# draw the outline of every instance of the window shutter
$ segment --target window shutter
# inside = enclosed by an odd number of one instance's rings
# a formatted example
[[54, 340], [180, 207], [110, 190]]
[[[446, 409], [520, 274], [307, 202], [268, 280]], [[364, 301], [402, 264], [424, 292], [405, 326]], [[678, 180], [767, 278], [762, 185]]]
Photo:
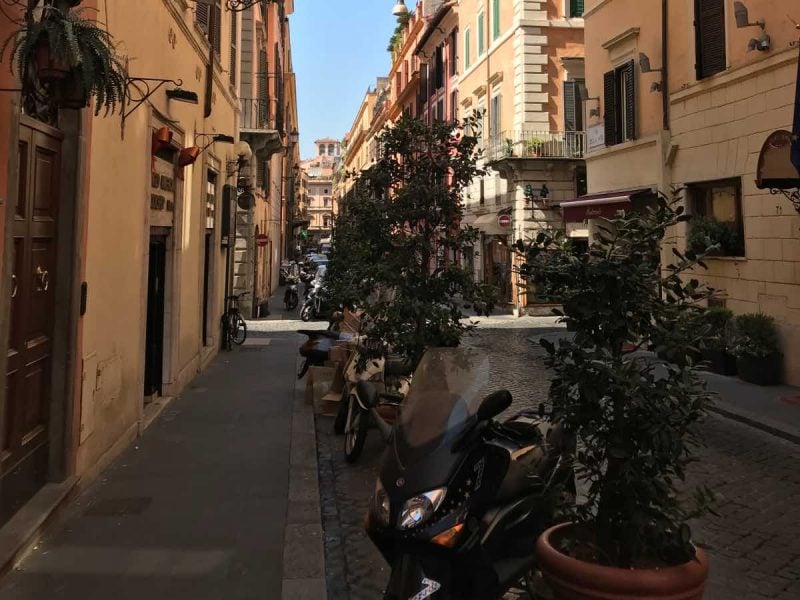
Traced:
[[605, 142], [607, 146], [618, 144], [617, 135], [616, 116], [617, 110], [616, 77], [614, 70], [604, 73], [604, 113], [605, 135]]
[[493, 0], [493, 39], [495, 40], [499, 38], [501, 32], [500, 23], [500, 0]]
[[204, 32], [208, 32], [210, 6], [198, 3], [196, 5], [195, 19], [197, 23], [201, 28]]
[[485, 45], [485, 33], [484, 26], [485, 16], [483, 13], [478, 16], [478, 25], [477, 30], [478, 41], [477, 39], [478, 47], [478, 56], [480, 56], [484, 53]]
[[229, 73], [231, 85], [236, 85], [237, 53], [237, 14], [234, 10], [230, 12], [231, 17], [230, 40], [231, 40], [230, 47], [230, 64]]
[[576, 99], [576, 88], [575, 81], [564, 81], [564, 115], [565, 131], [571, 132], [577, 130]]
[[221, 55], [221, 36], [222, 10], [220, 5], [218, 4], [212, 7], [213, 13], [213, 33], [210, 40], [216, 54], [219, 58]]
[[636, 125], [636, 106], [635, 65], [633, 59], [623, 67], [623, 71], [625, 79], [625, 100], [626, 106], [625, 110], [627, 139], [635, 140], [637, 136]]
[[470, 68], [471, 64], [471, 58], [470, 54], [471, 50], [470, 34], [470, 30], [468, 28], [465, 32], [464, 48], [465, 62], [465, 70]]
[[725, 27], [724, 0], [695, 0], [696, 57], [696, 71], [697, 79], [701, 79], [725, 70], [726, 66]]
[[570, 0], [570, 17], [582, 17], [584, 12], [584, 0]]

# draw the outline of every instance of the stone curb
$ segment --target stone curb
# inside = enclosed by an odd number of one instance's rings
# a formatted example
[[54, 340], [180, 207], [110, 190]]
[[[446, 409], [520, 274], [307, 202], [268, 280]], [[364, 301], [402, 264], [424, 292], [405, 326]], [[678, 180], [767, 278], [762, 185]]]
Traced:
[[295, 386], [292, 401], [292, 416], [289, 479], [289, 493], [284, 541], [282, 596], [283, 600], [327, 600], [327, 591], [325, 572], [324, 545], [319, 485], [316, 432], [313, 407], [305, 402], [303, 380]]

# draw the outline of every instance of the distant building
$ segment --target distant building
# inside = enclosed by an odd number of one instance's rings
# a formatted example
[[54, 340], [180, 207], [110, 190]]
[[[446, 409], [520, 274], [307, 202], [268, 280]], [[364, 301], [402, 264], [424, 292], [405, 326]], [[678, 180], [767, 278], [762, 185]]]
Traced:
[[303, 217], [307, 219], [307, 237], [305, 243], [309, 246], [316, 246], [331, 237], [332, 223], [337, 211], [336, 203], [334, 199], [334, 174], [339, 168], [342, 162], [342, 146], [340, 141], [330, 138], [325, 138], [314, 141], [318, 153], [316, 157], [301, 162], [301, 168], [303, 172], [301, 193], [303, 206], [305, 212]]

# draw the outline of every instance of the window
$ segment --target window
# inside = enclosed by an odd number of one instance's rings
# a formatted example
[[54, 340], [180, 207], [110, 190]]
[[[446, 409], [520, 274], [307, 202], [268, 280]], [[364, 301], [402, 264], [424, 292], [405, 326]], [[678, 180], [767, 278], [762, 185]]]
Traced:
[[583, 79], [564, 81], [564, 113], [565, 131], [569, 132], [576, 131], [583, 131], [584, 127], [583, 120], [583, 106], [582, 104], [580, 90], [585, 87], [585, 83]]
[[195, 18], [197, 23], [205, 33], [218, 58], [220, 57], [221, 47], [221, 31], [222, 11], [218, 0], [216, 0], [213, 6], [198, 3], [196, 7]]
[[721, 256], [745, 256], [744, 232], [741, 202], [741, 179], [730, 179], [692, 184], [688, 186], [694, 216], [691, 222], [687, 242], [687, 250], [704, 251], [708, 241], [721, 247], [712, 253]]
[[569, 17], [571, 18], [582, 17], [584, 12], [584, 0], [569, 0]]
[[458, 118], [458, 90], [451, 92], [450, 97], [450, 120], [455, 122]]
[[489, 120], [490, 118], [489, 133], [490, 139], [496, 140], [500, 137], [502, 95], [498, 94], [493, 96], [491, 100]]
[[229, 75], [231, 86], [236, 86], [237, 53], [237, 17], [238, 13], [234, 11], [230, 11], [230, 58]]
[[605, 134], [605, 143], [609, 146], [636, 139], [636, 118], [635, 75], [634, 60], [604, 74]]
[[500, 36], [501, 31], [500, 20], [500, 0], [492, 0], [492, 39], [497, 40]]
[[435, 53], [435, 71], [434, 80], [435, 90], [438, 90], [444, 87], [444, 44], [437, 46]]
[[471, 49], [471, 45], [470, 36], [471, 32], [469, 28], [466, 28], [464, 34], [464, 66], [465, 70], [469, 69], [471, 65], [471, 54], [470, 56]]
[[479, 184], [479, 204], [484, 206], [485, 202], [485, 179], [481, 177]]
[[451, 33], [449, 41], [449, 73], [451, 77], [457, 75], [457, 48], [458, 32], [455, 28]]
[[323, 205], [325, 208], [329, 207], [330, 200], [331, 199], [326, 197], [323, 201]]
[[328, 147], [328, 155], [330, 156], [334, 156], [335, 154], [335, 149], [334, 144], [329, 144]]
[[329, 228], [330, 226], [330, 216], [326, 214], [323, 217], [324, 228]]
[[444, 99], [443, 98], [438, 101], [437, 106], [437, 111], [436, 113], [440, 121], [444, 121], [446, 119]]
[[725, 26], [724, 0], [695, 0], [696, 74], [697, 79], [703, 79], [726, 69]]
[[477, 20], [477, 41], [478, 51], [477, 49], [478, 56], [482, 56], [485, 51], [485, 16], [483, 12], [479, 12]]

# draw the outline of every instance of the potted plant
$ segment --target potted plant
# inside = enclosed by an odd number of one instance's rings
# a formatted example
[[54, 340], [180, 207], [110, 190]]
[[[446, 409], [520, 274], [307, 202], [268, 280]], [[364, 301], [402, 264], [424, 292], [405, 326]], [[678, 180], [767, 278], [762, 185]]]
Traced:
[[708, 364], [711, 371], [715, 373], [727, 376], [733, 376], [737, 374], [736, 359], [732, 352], [733, 313], [728, 309], [721, 307], [710, 307], [704, 311], [702, 318], [709, 326], [709, 335], [705, 342], [703, 350], [703, 358]]
[[527, 141], [526, 145], [529, 156], [537, 157], [541, 155], [541, 151], [543, 144], [543, 140], [537, 137], [534, 137]]
[[[542, 340], [548, 366], [555, 374], [549, 394], [554, 414], [577, 439], [574, 469], [586, 492], [568, 514], [568, 522], [546, 531], [536, 544], [540, 567], [558, 600], [673, 598], [696, 600], [702, 598], [708, 567], [706, 555], [693, 543], [689, 522], [711, 507], [714, 495], [704, 487], [689, 494], [681, 482], [692, 459], [692, 448], [701, 442], [695, 428], [705, 414], [710, 395], [692, 365], [688, 347], [698, 347], [708, 330], [702, 323], [678, 337], [666, 335], [714, 293], [690, 275], [703, 265], [702, 256], [674, 250], [675, 262], [662, 266], [659, 253], [666, 232], [686, 220], [677, 193], [671, 202], [661, 196], [655, 204], [613, 220], [611, 227], [603, 228], [588, 252], [572, 252], [561, 234], [541, 233], [531, 244], [516, 246], [527, 258], [521, 275], [540, 284], [540, 289], [564, 307], [559, 313], [575, 334], [556, 343]], [[635, 352], [647, 345], [661, 346], [681, 360], [661, 366]], [[554, 246], [561, 248], [552, 261], [535, 262], [536, 256]]]
[[735, 320], [734, 351], [739, 376], [742, 380], [762, 386], [779, 384], [781, 380], [783, 357], [781, 353], [778, 332], [772, 317], [758, 313], [738, 315]]
[[514, 155], [514, 143], [512, 139], [506, 137], [505, 142], [505, 151], [506, 157], [513, 157]]
[[18, 33], [7, 40], [0, 51], [1, 59], [9, 47], [12, 65], [20, 75], [23, 85], [34, 80], [57, 82], [55, 90], [60, 106], [64, 108], [81, 108], [87, 106], [94, 95], [96, 102], [96, 114], [104, 107], [107, 113], [113, 112], [126, 93], [127, 77], [124, 66], [116, 55], [111, 36], [94, 21], [81, 17], [82, 11], [77, 10], [66, 13], [53, 6], [47, 5], [42, 8], [41, 17], [37, 20], [29, 19]]
[[718, 221], [712, 217], [702, 216], [696, 216], [691, 219], [687, 242], [687, 248], [695, 252], [704, 252], [709, 256], [744, 256], [743, 239], [738, 229], [734, 223], [726, 223]]

